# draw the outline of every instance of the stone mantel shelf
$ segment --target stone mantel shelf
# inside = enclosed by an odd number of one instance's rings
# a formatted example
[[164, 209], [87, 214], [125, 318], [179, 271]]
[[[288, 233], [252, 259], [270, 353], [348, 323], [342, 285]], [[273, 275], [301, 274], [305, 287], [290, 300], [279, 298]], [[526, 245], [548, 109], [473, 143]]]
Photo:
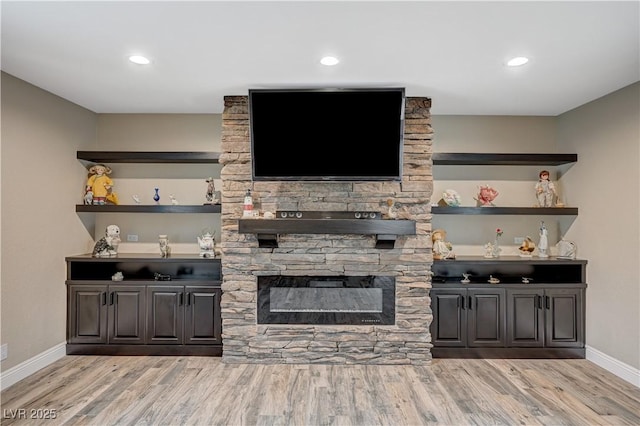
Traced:
[[412, 220], [355, 219], [277, 219], [239, 219], [239, 233], [250, 234], [256, 234], [259, 242], [259, 247], [268, 248], [277, 248], [277, 234], [345, 234], [376, 235], [376, 248], [385, 249], [392, 249], [398, 235], [416, 235], [416, 222]]

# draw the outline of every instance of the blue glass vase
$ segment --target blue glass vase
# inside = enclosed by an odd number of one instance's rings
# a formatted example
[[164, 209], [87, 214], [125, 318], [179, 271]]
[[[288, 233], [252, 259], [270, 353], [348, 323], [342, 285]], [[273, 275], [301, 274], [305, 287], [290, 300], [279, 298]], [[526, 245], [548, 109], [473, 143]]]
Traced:
[[159, 191], [159, 188], [154, 188], [155, 192], [155, 196], [154, 194], [153, 199], [157, 204], [159, 202], [160, 198], [158, 191]]

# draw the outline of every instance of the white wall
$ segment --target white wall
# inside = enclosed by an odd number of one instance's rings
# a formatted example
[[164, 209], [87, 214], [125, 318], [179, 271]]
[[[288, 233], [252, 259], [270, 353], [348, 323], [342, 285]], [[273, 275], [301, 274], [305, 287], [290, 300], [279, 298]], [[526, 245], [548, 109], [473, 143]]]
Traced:
[[564, 178], [566, 190], [580, 203], [580, 215], [568, 232], [567, 237], [577, 242], [580, 257], [588, 259], [587, 274], [589, 286], [587, 290], [587, 345], [635, 368], [640, 369], [640, 174], [640, 82], [558, 116], [558, 146], [564, 150], [578, 153], [579, 166], [568, 171]]
[[84, 168], [76, 159], [76, 150], [93, 149], [95, 142], [96, 116], [91, 112], [2, 72], [1, 78], [2, 136], [1, 174], [2, 189], [1, 220], [2, 233], [1, 284], [1, 342], [8, 345], [9, 357], [0, 364], [4, 371], [65, 341], [66, 337], [66, 273], [64, 256], [84, 252], [91, 243], [91, 237], [74, 211], [74, 205], [82, 189], [82, 181], [86, 175]]

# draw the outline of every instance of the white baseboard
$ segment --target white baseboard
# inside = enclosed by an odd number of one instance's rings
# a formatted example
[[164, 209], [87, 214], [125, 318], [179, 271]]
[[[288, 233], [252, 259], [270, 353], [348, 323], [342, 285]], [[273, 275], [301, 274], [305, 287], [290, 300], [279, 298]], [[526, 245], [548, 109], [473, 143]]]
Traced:
[[6, 371], [3, 371], [0, 375], [0, 390], [3, 391], [19, 381], [27, 377], [41, 369], [64, 357], [66, 354], [66, 342], [63, 342], [25, 361], [18, 365], [13, 367]]
[[586, 359], [607, 370], [613, 374], [634, 385], [640, 388], [640, 370], [630, 366], [606, 354], [586, 345]]

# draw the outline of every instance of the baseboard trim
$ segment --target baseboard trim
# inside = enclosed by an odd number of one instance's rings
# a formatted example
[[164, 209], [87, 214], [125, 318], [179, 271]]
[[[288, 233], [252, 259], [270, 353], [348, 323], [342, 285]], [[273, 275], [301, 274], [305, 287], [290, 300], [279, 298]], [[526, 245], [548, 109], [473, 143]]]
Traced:
[[0, 374], [0, 390], [3, 391], [23, 379], [33, 374], [39, 370], [66, 356], [66, 342], [63, 342], [19, 364]]
[[640, 370], [626, 364], [598, 350], [588, 346], [586, 346], [586, 359], [603, 368], [624, 380], [640, 388]]

